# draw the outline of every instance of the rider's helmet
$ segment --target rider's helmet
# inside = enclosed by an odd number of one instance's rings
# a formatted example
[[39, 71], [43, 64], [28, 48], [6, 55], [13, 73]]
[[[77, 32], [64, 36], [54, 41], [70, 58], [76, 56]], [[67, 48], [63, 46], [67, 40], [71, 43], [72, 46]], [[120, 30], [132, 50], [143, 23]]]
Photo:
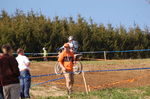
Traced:
[[69, 36], [68, 40], [70, 41], [74, 39], [73, 36]]
[[64, 46], [66, 48], [70, 48], [69, 44], [67, 43], [65, 43]]

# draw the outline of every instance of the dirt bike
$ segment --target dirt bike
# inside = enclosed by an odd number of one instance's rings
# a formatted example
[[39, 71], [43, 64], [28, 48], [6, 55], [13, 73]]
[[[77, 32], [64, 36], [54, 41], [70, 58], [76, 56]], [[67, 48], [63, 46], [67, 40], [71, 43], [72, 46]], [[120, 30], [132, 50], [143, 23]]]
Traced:
[[[81, 73], [83, 68], [82, 65], [81, 61], [80, 61], [82, 57], [82, 54], [75, 54], [75, 59], [76, 61], [73, 67], [73, 73], [76, 74], [80, 74]], [[63, 74], [62, 69], [59, 64], [59, 62], [57, 62], [54, 67], [54, 72], [57, 74]], [[61, 53], [61, 51], [58, 52]], [[58, 57], [59, 57], [59, 56], [58, 55]]]

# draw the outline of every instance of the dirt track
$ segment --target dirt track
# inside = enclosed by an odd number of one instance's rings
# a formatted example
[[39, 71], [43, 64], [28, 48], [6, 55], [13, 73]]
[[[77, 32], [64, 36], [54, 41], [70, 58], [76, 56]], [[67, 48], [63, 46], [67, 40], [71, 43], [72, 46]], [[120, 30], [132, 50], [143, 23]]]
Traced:
[[[149, 80], [150, 74], [150, 70], [135, 70], [133, 71], [118, 71], [100, 72], [95, 72], [85, 73], [85, 76], [87, 83], [89, 86], [91, 90], [104, 89], [104, 88], [121, 87], [132, 87], [145, 86], [150, 85], [150, 78]], [[85, 71], [86, 70], [104, 70], [119, 69], [138, 68], [146, 67], [150, 67], [150, 60], [148, 59], [144, 59], [146, 60], [111, 60], [107, 61], [89, 62], [82, 62]], [[32, 63], [31, 66], [31, 73], [32, 75], [36, 75], [49, 74], [54, 73], [54, 66], [56, 62], [48, 61], [50, 62], [40, 62]], [[85, 90], [81, 73], [80, 75], [75, 75], [75, 78], [74, 91], [85, 91]], [[41, 86], [47, 88], [52, 87], [50, 86], [55, 86], [61, 90], [65, 90], [65, 80], [63, 79], [64, 80], [60, 80], [52, 82], [50, 82], [39, 86]], [[54, 76], [50, 76], [34, 78], [32, 80], [33, 83], [37, 83], [46, 81], [51, 79], [55, 79], [61, 77], [63, 77], [63, 75], [58, 75]], [[36, 87], [38, 86], [33, 86]]]

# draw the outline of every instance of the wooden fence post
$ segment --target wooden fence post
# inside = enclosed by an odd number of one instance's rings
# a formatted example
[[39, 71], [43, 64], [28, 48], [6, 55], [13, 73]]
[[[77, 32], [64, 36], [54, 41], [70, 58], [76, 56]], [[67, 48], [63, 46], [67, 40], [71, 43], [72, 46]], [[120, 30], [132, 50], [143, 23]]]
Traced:
[[107, 59], [106, 55], [106, 51], [104, 51], [104, 58], [105, 62]]
[[86, 92], [88, 95], [88, 89], [85, 77], [84, 72], [82, 70], [82, 75], [85, 87]]

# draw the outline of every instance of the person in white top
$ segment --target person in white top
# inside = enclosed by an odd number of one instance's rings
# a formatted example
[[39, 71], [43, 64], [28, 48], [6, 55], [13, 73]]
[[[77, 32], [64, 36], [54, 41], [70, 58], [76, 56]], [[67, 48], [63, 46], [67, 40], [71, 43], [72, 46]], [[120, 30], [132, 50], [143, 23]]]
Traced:
[[20, 92], [21, 98], [30, 98], [29, 89], [30, 91], [31, 79], [30, 70], [29, 65], [30, 67], [30, 62], [28, 58], [28, 56], [27, 58], [24, 54], [24, 50], [20, 48], [17, 50], [18, 56], [16, 58], [17, 61], [19, 65], [18, 65], [20, 72], [20, 84], [21, 88]]
[[43, 47], [43, 55], [44, 61], [48, 61], [47, 56], [47, 54], [48, 56], [47, 51], [45, 47]]

